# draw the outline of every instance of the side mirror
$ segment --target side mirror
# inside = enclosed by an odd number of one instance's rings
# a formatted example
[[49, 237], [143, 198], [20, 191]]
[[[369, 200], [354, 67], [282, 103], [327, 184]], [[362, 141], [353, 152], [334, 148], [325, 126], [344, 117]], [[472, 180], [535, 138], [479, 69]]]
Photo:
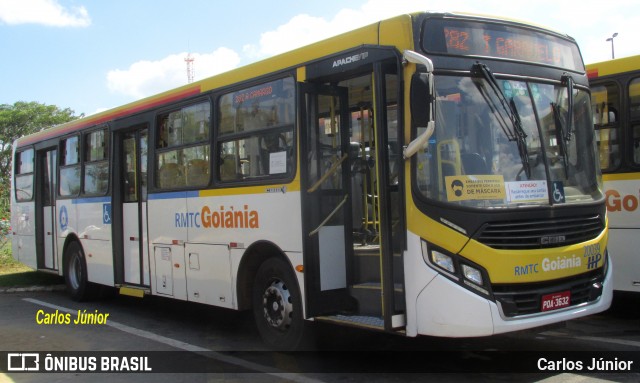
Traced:
[[428, 141], [435, 129], [435, 124], [431, 117], [431, 110], [432, 106], [431, 99], [431, 90], [429, 82], [433, 77], [426, 73], [416, 73], [412, 76], [410, 94], [411, 99], [410, 104], [412, 122], [412, 126], [418, 128], [427, 128], [422, 133], [407, 146], [403, 149], [403, 157], [407, 159], [414, 155], [417, 151], [423, 148], [427, 145]]
[[419, 128], [426, 128], [422, 133], [406, 146], [403, 149], [403, 157], [405, 160], [411, 157], [419, 150], [427, 145], [429, 139], [435, 130], [434, 112], [435, 106], [435, 92], [433, 72], [433, 64], [430, 59], [414, 51], [406, 50], [403, 55], [403, 59], [405, 63], [413, 63], [422, 65], [426, 68], [426, 73], [414, 73], [411, 79], [410, 99], [410, 108], [412, 116], [412, 126]]
[[410, 99], [411, 97], [410, 104], [412, 122], [412, 126], [417, 127], [426, 127], [429, 121], [430, 109], [430, 100], [429, 77], [427, 73], [414, 73], [411, 80]]

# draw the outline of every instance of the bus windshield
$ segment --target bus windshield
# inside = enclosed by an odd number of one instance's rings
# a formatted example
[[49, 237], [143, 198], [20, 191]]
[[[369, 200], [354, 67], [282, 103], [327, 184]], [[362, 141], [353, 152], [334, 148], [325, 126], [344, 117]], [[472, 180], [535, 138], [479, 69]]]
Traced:
[[[440, 76], [436, 81], [436, 129], [429, 142], [428, 150], [419, 155], [415, 169], [418, 188], [423, 197], [441, 202], [479, 208], [498, 208], [528, 205], [551, 205], [590, 202], [601, 198], [601, 176], [595, 153], [595, 141], [592, 127], [590, 99], [587, 91], [568, 86], [561, 82], [555, 84], [477, 76], [470, 77], [454, 76]], [[567, 104], [572, 100], [572, 108]]]

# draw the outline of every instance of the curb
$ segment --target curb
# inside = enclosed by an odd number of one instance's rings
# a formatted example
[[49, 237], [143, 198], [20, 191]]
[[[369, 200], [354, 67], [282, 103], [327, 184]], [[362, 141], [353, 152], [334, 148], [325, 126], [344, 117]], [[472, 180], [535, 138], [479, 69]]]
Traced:
[[9, 294], [12, 293], [36, 292], [45, 292], [62, 291], [66, 289], [65, 285], [50, 285], [48, 286], [39, 286], [17, 287], [0, 287], [0, 294], [5, 293]]

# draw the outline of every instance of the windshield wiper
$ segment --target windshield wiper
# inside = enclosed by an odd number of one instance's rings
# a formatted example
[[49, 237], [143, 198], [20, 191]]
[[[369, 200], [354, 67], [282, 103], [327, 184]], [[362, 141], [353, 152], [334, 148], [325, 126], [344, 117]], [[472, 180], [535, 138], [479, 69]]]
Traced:
[[573, 134], [573, 93], [574, 83], [573, 79], [570, 74], [564, 73], [561, 78], [562, 85], [566, 83], [567, 91], [567, 101], [568, 105], [566, 122], [567, 124], [566, 129], [564, 132], [564, 138], [567, 143], [570, 142]]
[[562, 157], [566, 176], [568, 180], [568, 141], [567, 136], [561, 114], [560, 107], [557, 103], [553, 102], [552, 101], [551, 105], [556, 127], [556, 138], [558, 142], [560, 149], [560, 154]]
[[567, 111], [565, 119], [561, 114], [561, 108], [559, 103], [551, 103], [551, 106], [553, 113], [556, 126], [556, 134], [561, 153], [560, 154], [563, 158], [563, 162], [567, 179], [569, 178], [568, 169], [568, 159], [569, 155], [568, 151], [568, 147], [573, 135], [573, 126], [572, 122], [573, 112], [573, 87], [574, 83], [572, 77], [566, 72], [561, 76], [561, 81], [564, 86], [566, 83], [567, 93]]
[[531, 165], [530, 165], [528, 149], [526, 141], [527, 136], [523, 129], [519, 113], [516, 106], [513, 98], [511, 98], [510, 105], [513, 115], [514, 126], [518, 148], [524, 171], [527, 177], [527, 179], [531, 179]]
[[[477, 61], [472, 68], [472, 74], [484, 78], [489, 87], [497, 98], [500, 104], [499, 106], [495, 103], [493, 98], [485, 95], [485, 99], [487, 100], [494, 111], [500, 116], [499, 121], [503, 130], [509, 141], [516, 141], [520, 157], [527, 179], [531, 179], [531, 168], [526, 140], [527, 136], [523, 129], [520, 116], [512, 96], [509, 102], [501, 89], [495, 77], [488, 67], [488, 66]], [[481, 92], [484, 88], [476, 83]], [[508, 119], [511, 124], [506, 124]]]
[[[511, 109], [494, 75], [486, 65], [476, 61], [472, 68], [472, 75], [475, 77], [481, 77], [486, 81], [482, 83], [474, 82], [481, 92], [491, 108], [500, 117], [498, 120], [503, 130], [509, 141], [517, 141], [513, 128], [514, 123]], [[485, 88], [483, 85], [486, 83], [491, 90], [494, 96], [496, 96], [499, 102], [499, 106], [495, 101], [495, 99], [486, 94]], [[510, 125], [506, 122], [505, 115], [511, 123]]]

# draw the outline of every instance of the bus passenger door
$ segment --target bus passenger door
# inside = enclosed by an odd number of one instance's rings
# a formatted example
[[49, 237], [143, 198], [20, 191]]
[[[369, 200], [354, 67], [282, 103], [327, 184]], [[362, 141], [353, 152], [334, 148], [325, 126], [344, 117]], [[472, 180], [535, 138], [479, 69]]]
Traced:
[[[304, 247], [304, 263], [307, 313], [308, 317], [389, 331], [400, 331], [404, 326], [404, 278], [402, 254], [405, 234], [401, 149], [401, 126], [398, 122], [400, 92], [397, 60], [393, 57], [388, 60], [377, 62], [335, 83], [313, 84], [307, 83], [300, 85], [300, 160]], [[337, 76], [315, 77], [319, 81], [336, 81]]]
[[147, 163], [148, 151], [147, 147], [148, 129], [144, 128], [122, 133], [121, 140], [122, 155], [119, 187], [121, 188], [122, 204], [122, 228], [123, 258], [122, 262], [124, 283], [128, 285], [149, 286], [149, 263], [147, 239]]
[[301, 130], [301, 148], [302, 198], [305, 276], [307, 299], [307, 315], [312, 316], [343, 311], [349, 308], [352, 302], [348, 295], [347, 264], [352, 249], [350, 245], [352, 233], [348, 151], [349, 120], [346, 88], [333, 87], [310, 84], [300, 84], [303, 128]]
[[[57, 270], [59, 266], [57, 261], [56, 252], [57, 225], [58, 219], [56, 215], [55, 195], [56, 185], [56, 169], [57, 149], [51, 149], [38, 152], [38, 167], [37, 171], [38, 179], [36, 183], [36, 222], [42, 222], [42, 225], [37, 225], [37, 261], [38, 269], [42, 269]], [[60, 214], [61, 225], [66, 225], [66, 215]]]

